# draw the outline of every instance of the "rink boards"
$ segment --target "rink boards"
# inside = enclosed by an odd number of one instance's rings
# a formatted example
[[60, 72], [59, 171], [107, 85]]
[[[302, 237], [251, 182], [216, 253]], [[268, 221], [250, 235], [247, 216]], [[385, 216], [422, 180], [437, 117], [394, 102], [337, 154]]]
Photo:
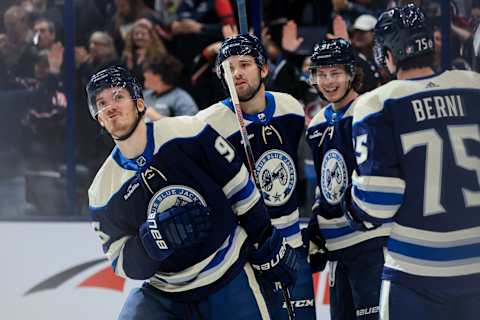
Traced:
[[[80, 320], [89, 319], [94, 320], [115, 319], [129, 291], [140, 283], [115, 276], [103, 254], [97, 239], [89, 223], [79, 222], [0, 222], [0, 251], [2, 255], [0, 282], [2, 286], [0, 293], [1, 318], [18, 320], [37, 319], [61, 320], [59, 319]], [[326, 273], [315, 275], [317, 319], [329, 320]]]

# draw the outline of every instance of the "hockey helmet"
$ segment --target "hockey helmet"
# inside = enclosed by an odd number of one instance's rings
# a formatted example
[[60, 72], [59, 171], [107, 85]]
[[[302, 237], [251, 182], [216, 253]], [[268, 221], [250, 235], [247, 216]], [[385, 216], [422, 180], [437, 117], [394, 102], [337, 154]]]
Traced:
[[356, 56], [355, 52], [349, 41], [341, 38], [337, 38], [335, 39], [326, 39], [314, 46], [313, 53], [311, 57], [311, 63], [309, 68], [310, 74], [310, 80], [312, 84], [316, 84], [316, 69], [321, 66], [345, 65], [346, 69], [352, 76], [355, 74]]
[[100, 110], [97, 106], [96, 99], [96, 95], [104, 89], [113, 88], [125, 88], [130, 94], [133, 100], [143, 99], [142, 89], [136, 78], [125, 68], [121, 66], [116, 65], [105, 68], [99, 71], [92, 76], [86, 87], [89, 109], [92, 117], [96, 119]]
[[391, 51], [396, 63], [404, 61], [408, 59], [430, 53], [434, 51], [433, 33], [423, 12], [413, 4], [408, 5], [391, 9], [382, 13], [379, 18], [374, 31], [375, 36], [374, 41], [374, 51], [375, 61], [380, 65], [385, 65], [386, 48]]
[[221, 47], [217, 56], [216, 61], [216, 72], [218, 77], [222, 80], [222, 70], [221, 65], [225, 60], [231, 56], [243, 55], [247, 55], [252, 56], [255, 60], [256, 63], [261, 69], [267, 61], [267, 54], [265, 48], [262, 43], [260, 39], [253, 35], [249, 34], [241, 34], [234, 37], [228, 38], [222, 42]]

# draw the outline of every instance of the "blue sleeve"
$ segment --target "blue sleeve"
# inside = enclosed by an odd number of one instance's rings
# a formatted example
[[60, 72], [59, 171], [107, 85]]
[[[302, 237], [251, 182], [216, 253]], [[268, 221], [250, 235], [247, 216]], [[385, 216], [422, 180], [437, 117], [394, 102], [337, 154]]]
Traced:
[[231, 205], [234, 212], [238, 218], [240, 223], [251, 237], [256, 238], [258, 231], [263, 229], [270, 225], [270, 219], [263, 202], [260, 194], [251, 176], [240, 158], [231, 144], [217, 133], [214, 129], [207, 125], [206, 129], [202, 133], [199, 137], [199, 141], [211, 167], [209, 170], [214, 180], [221, 186], [224, 193]]
[[357, 168], [352, 177], [352, 188], [351, 192], [352, 200], [352, 209], [356, 218], [378, 224], [392, 221], [395, 214], [402, 204], [405, 190], [405, 185], [395, 147], [393, 126], [389, 121], [384, 108], [365, 115], [364, 106], [355, 106], [352, 133], [356, 156]]

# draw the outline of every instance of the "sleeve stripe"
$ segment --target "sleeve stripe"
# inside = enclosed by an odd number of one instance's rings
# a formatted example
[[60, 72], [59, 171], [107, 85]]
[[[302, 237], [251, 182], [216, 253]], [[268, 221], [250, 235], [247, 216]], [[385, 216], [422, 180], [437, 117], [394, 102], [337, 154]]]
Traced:
[[232, 195], [230, 199], [229, 199], [232, 204], [236, 203], [247, 198], [251, 195], [255, 188], [254, 184], [253, 183], [249, 178], [247, 181], [247, 183], [244, 187], [234, 194]]
[[354, 184], [353, 188], [353, 192], [355, 195], [355, 197], [363, 202], [375, 205], [386, 205], [384, 206], [401, 205], [403, 202], [403, 194], [383, 192], [373, 192], [363, 191], [358, 188]]
[[250, 210], [260, 199], [260, 194], [256, 188], [253, 188], [254, 192], [252, 192], [248, 198], [244, 200], [242, 200], [232, 205], [232, 207], [237, 216], [240, 216], [244, 214]]
[[399, 208], [400, 208], [401, 204], [395, 205], [381, 205], [368, 203], [361, 200], [357, 198], [356, 194], [353, 188], [352, 193], [352, 199], [355, 205], [369, 216], [379, 219], [391, 219], [395, 214]]
[[123, 251], [125, 244], [130, 237], [131, 236], [124, 236], [111, 244], [105, 254], [109, 261], [111, 261], [113, 269], [114, 269], [115, 273], [122, 276], [126, 276], [123, 270]]
[[352, 184], [357, 186], [360, 190], [375, 192], [389, 192], [394, 193], [403, 194], [405, 189], [405, 181], [402, 179], [394, 177], [368, 176], [358, 176], [355, 170], [352, 176]]
[[237, 174], [223, 187], [223, 191], [227, 198], [229, 198], [229, 199], [240, 190], [244, 188], [248, 183], [249, 179], [249, 175], [246, 168], [242, 164], [241, 168]]

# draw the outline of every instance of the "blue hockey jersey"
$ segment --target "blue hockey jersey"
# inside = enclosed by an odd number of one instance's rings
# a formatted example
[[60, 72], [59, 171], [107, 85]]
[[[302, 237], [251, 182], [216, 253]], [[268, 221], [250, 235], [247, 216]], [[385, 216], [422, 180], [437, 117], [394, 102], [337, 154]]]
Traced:
[[[278, 229], [292, 247], [296, 248], [302, 245], [299, 222], [298, 198], [296, 188], [298, 178], [297, 159], [298, 145], [304, 129], [304, 115], [303, 106], [290, 95], [277, 92], [265, 92], [266, 108], [258, 114], [243, 114], [250, 142], [255, 160], [255, 165], [262, 189], [263, 197], [273, 225]], [[209, 124], [231, 143], [246, 164], [246, 157], [233, 105], [229, 98], [197, 113], [197, 117]]]
[[353, 132], [358, 168], [353, 177], [352, 199], [354, 212], [360, 218], [376, 223], [393, 222], [385, 259], [384, 279], [407, 281], [412, 284], [441, 285], [479, 285], [480, 279], [480, 74], [463, 71], [447, 71], [434, 76], [409, 80], [393, 81], [357, 99], [354, 106]]
[[346, 255], [355, 255], [369, 249], [382, 247], [389, 232], [389, 226], [385, 225], [370, 231], [359, 231], [352, 228], [343, 214], [339, 204], [344, 193], [351, 182], [351, 176], [355, 166], [355, 158], [351, 136], [352, 132], [351, 128], [353, 109], [352, 104], [350, 103], [340, 110], [334, 111], [331, 103], [322, 109], [311, 121], [307, 130], [306, 137], [312, 152], [317, 179], [316, 196], [314, 206], [319, 208], [318, 213], [314, 218], [318, 223], [321, 232], [326, 241], [326, 246], [329, 251], [330, 259], [335, 260], [340, 259]]
[[[197, 297], [220, 286], [234, 276], [244, 267], [250, 246], [246, 240], [249, 235], [257, 236], [270, 222], [260, 195], [241, 160], [230, 145], [209, 126], [193, 117], [163, 118], [155, 123], [147, 123], [147, 144], [144, 153], [134, 159], [126, 159], [116, 146], [97, 174], [89, 190], [89, 200], [95, 229], [103, 245], [103, 249], [117, 275], [137, 279], [147, 279], [150, 284], [165, 293], [186, 300]], [[150, 213], [162, 212], [171, 207], [181, 205], [193, 201], [208, 207], [212, 213], [212, 227], [208, 242], [194, 248], [178, 250], [162, 261], [153, 260], [143, 248], [138, 232]], [[139, 181], [139, 172], [145, 172], [147, 177], [156, 176], [154, 195], [145, 191]]]

